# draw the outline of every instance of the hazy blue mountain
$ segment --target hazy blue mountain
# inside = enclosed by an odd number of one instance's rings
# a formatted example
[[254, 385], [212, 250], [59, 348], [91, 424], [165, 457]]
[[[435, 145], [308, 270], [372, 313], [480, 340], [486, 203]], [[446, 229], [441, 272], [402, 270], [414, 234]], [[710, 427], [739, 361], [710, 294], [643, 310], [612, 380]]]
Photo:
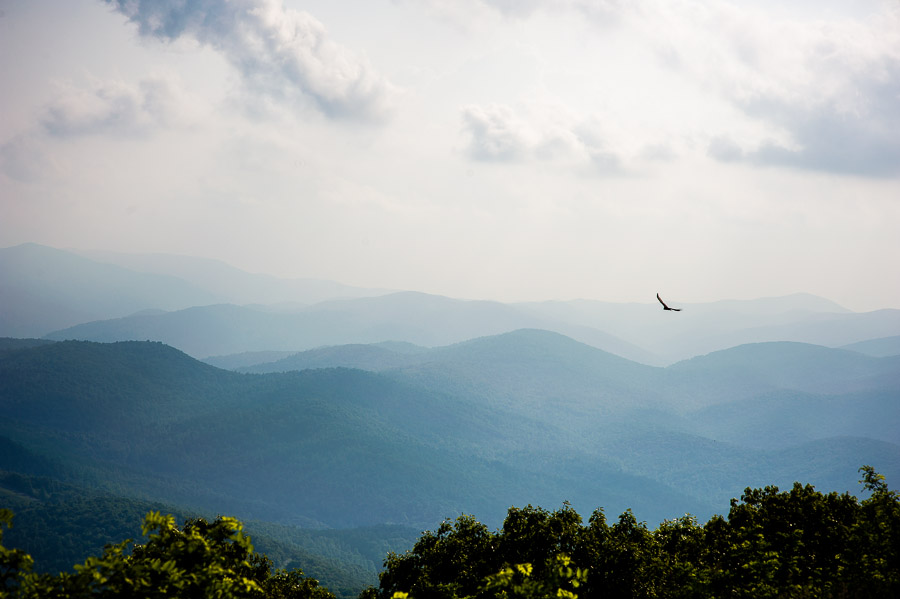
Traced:
[[260, 310], [291, 311], [308, 304], [332, 298], [353, 297], [386, 293], [386, 290], [356, 288], [329, 281], [306, 279], [281, 279], [273, 276], [248, 273], [214, 260], [162, 254], [119, 254], [108, 252], [73, 252], [30, 243], [0, 249], [0, 336], [23, 337], [40, 336], [52, 331], [91, 321], [118, 318], [149, 309], [169, 311], [221, 303], [246, 304], [261, 304]]
[[690, 304], [681, 304], [666, 298], [670, 303], [684, 310], [678, 313], [664, 312], [652, 297], [646, 304], [619, 304], [587, 300], [515, 304], [537, 314], [602, 330], [643, 348], [657, 356], [666, 364], [699, 355], [744, 344], [769, 341], [795, 341], [835, 347], [891, 333], [900, 335], [900, 310], [882, 310], [866, 313], [854, 313], [826, 299], [807, 294], [797, 294], [783, 297]]
[[34, 244], [24, 244], [0, 250], [0, 335], [14, 337], [37, 337], [58, 329], [87, 321], [125, 316], [147, 308], [172, 309], [218, 302], [215, 294], [172, 276], [134, 272], [118, 266], [99, 263], [69, 252]]
[[296, 354], [296, 352], [290, 351], [254, 351], [218, 356], [209, 356], [203, 359], [202, 361], [215, 367], [230, 370], [242, 369], [259, 364], [266, 364], [287, 358]]
[[509, 505], [533, 502], [551, 506], [567, 499], [587, 510], [602, 504], [616, 511], [632, 506], [650, 520], [689, 510], [703, 512], [711, 509], [707, 502], [650, 479], [623, 472], [597, 457], [570, 452], [570, 445], [552, 442], [564, 438], [557, 423], [532, 420], [514, 411], [499, 412], [476, 398], [466, 398], [360, 370], [332, 369], [268, 375], [244, 375], [215, 369], [159, 343], [129, 342], [109, 344], [64, 342], [0, 354], [0, 408], [8, 417], [0, 425], [0, 432], [24, 447], [61, 461], [82, 479], [152, 499], [286, 522], [318, 522], [341, 526], [389, 522], [429, 525], [462, 512], [480, 513], [496, 523]]
[[306, 312], [319, 315], [341, 313], [346, 320], [353, 322], [373, 341], [390, 340], [406, 341], [423, 346], [440, 346], [465, 341], [473, 338], [494, 335], [524, 328], [538, 328], [561, 333], [607, 351], [639, 361], [652, 361], [656, 358], [641, 348], [600, 330], [531, 314], [514, 306], [492, 301], [462, 300], [416, 292], [400, 292], [389, 295], [343, 301], [325, 302], [309, 307]]
[[[323, 347], [296, 353], [267, 362], [259, 361], [247, 366], [235, 368], [241, 372], [258, 373], [266, 373], [334, 367], [348, 367], [376, 372], [399, 367], [418, 362], [426, 358], [430, 351], [424, 351], [418, 354], [396, 351], [379, 344], [348, 344], [344, 345]], [[214, 363], [209, 358], [205, 362]]]
[[302, 352], [276, 351], [247, 352], [222, 356], [207, 357], [202, 360], [217, 367], [245, 372], [259, 373], [282, 372], [327, 367], [347, 367], [373, 371], [377, 371], [414, 361], [412, 355], [429, 351], [428, 348], [405, 342], [388, 341], [370, 344], [353, 344], [334, 346], [326, 346]]
[[44, 339], [24, 338], [18, 338], [0, 337], [0, 351], [21, 349], [54, 343], [54, 341]]
[[[441, 388], [459, 396], [474, 397], [500, 414], [524, 414], [554, 422], [564, 436], [549, 444], [618, 464], [624, 471], [641, 474], [684, 491], [700, 490], [723, 501], [740, 494], [748, 479], [764, 484], [778, 464], [780, 477], [815, 479], [803, 462], [790, 463], [796, 447], [841, 438], [866, 438], [884, 443], [867, 446], [837, 442], [843, 452], [842, 462], [897, 464], [900, 435], [900, 359], [875, 358], [843, 350], [790, 342], [752, 344], [709, 354], [662, 369], [636, 364], [547, 331], [524, 330], [424, 351], [400, 366], [373, 359], [359, 346], [336, 347], [304, 353], [271, 365], [257, 365], [258, 370], [343, 364], [372, 369], [386, 367], [385, 374], [429, 388]], [[855, 469], [845, 469], [838, 478], [818, 477], [827, 484], [839, 481], [843, 489], [855, 482]], [[535, 434], [535, 446], [548, 451], [548, 441]]]
[[[460, 300], [411, 292], [401, 292], [378, 297], [323, 302], [291, 312], [279, 312], [247, 306], [223, 305], [197, 307], [161, 314], [140, 314], [112, 320], [86, 323], [51, 333], [46, 338], [58, 340], [75, 339], [105, 342], [131, 340], [159, 340], [196, 357], [217, 356], [257, 351], [300, 351], [324, 346], [379, 343], [390, 340], [424, 346], [446, 345], [477, 337], [502, 333], [522, 328], [542, 328], [555, 331], [556, 323], [524, 313], [513, 307], [496, 302]], [[574, 329], [592, 340], [585, 342], [616, 354], [630, 356], [638, 360], [654, 360], [647, 352], [600, 331], [587, 331], [583, 328], [563, 323], [557, 328], [565, 330]]]
[[332, 282], [303, 279], [290, 280], [245, 272], [215, 260], [159, 254], [74, 253], [32, 244], [0, 249], [0, 335], [20, 337], [47, 335], [54, 339], [74, 338], [99, 341], [151, 339], [163, 341], [200, 358], [258, 351], [301, 351], [327, 345], [369, 344], [391, 340], [435, 347], [524, 328], [547, 329], [634, 361], [658, 366], [742, 344], [770, 341], [794, 341], [836, 347], [880, 337], [900, 335], [900, 309], [856, 314], [826, 299], [806, 294], [754, 300], [683, 304], [670, 297], [666, 299], [684, 309], [681, 313], [664, 312], [651, 296], [646, 303], [619, 304], [588, 300], [508, 304], [486, 301], [468, 301], [418, 293], [356, 288]]
[[711, 341], [716, 342], [720, 340], [727, 345], [735, 345], [734, 340], [739, 338], [741, 344], [771, 341], [794, 341], [834, 347], [839, 347], [847, 344], [870, 339], [887, 333], [892, 335], [900, 333], [900, 309], [884, 309], [862, 313], [826, 314], [813, 315], [787, 323], [754, 327], [743, 332], [738, 337], [730, 336], [724, 338], [720, 336], [710, 336]]
[[428, 350], [428, 348], [408, 342], [398, 341], [382, 341], [371, 345], [373, 345], [387, 349], [396, 352], [401, 353], [414, 354], [423, 352]]
[[[497, 417], [510, 420], [530, 435], [532, 421], [551, 421], [562, 433], [565, 439], [552, 441], [557, 446], [569, 445], [576, 430], [580, 435], [595, 425], [597, 419], [623, 418], [636, 413], [658, 408], [664, 402], [659, 387], [662, 369], [639, 364], [552, 332], [532, 329], [522, 329], [516, 331], [411, 353], [396, 352], [377, 345], [344, 345], [311, 350], [274, 362], [242, 369], [248, 372], [268, 372], [342, 366], [380, 372], [393, 379], [428, 389], [439, 389], [454, 396], [473, 399], [493, 411]], [[569, 448], [577, 451], [580, 437]], [[535, 440], [536, 446], [545, 446], [544, 440]], [[530, 420], [520, 421], [523, 416]]]
[[700, 406], [712, 403], [724, 403], [757, 396], [779, 390], [793, 390], [825, 394], [835, 394], [887, 389], [900, 389], [900, 357], [876, 358], [850, 351], [794, 342], [773, 342], [749, 344], [685, 360], [667, 368], [669, 391], [681, 398], [684, 406]]
[[422, 348], [412, 356], [389, 351], [380, 346], [356, 344], [321, 348], [296, 354], [275, 362], [257, 364], [245, 370], [255, 372], [275, 372], [341, 366], [387, 372], [430, 388], [437, 386], [466, 395], [507, 399], [523, 406], [535, 404], [546, 410], [554, 397], [566, 397], [566, 410], [578, 405], [607, 410], [617, 402], [628, 409], [665, 409], [681, 415], [697, 407], [720, 404], [735, 405], [742, 400], [769, 397], [774, 393], [844, 395], [900, 389], [900, 357], [875, 358], [850, 351], [794, 342], [777, 342], [739, 346], [686, 360], [663, 369], [635, 363], [550, 331], [525, 329], [436, 348]]
[[[684, 434], [694, 449], [678, 446], [657, 452], [683, 461], [702, 444], [727, 443], [739, 453], [747, 449], [780, 449], [827, 437], [856, 436], [900, 443], [900, 359], [874, 358], [843, 350], [790, 342], [753, 344], [716, 352], [662, 369], [632, 363], [547, 331], [518, 331], [422, 352], [406, 365], [386, 373], [428, 387], [440, 387], [465, 396], [474, 396], [501, 410], [510, 406], [549, 415], [566, 428], [567, 439], [584, 448], [597, 439], [599, 455], [619, 460], [627, 444], [616, 433], [626, 417], [629, 434]], [[358, 348], [338, 347], [315, 353], [317, 366], [336, 365], [327, 359], [339, 356], [345, 365], [376, 369], [385, 364], [349, 360]], [[304, 366], [302, 362], [285, 360], [279, 366]], [[640, 439], [642, 447], [652, 446], [645, 437]], [[702, 472], [705, 458], [694, 464]], [[258, 365], [260, 371], [275, 365]], [[693, 412], [693, 406], [710, 406]], [[602, 441], [615, 438], [611, 446]]]
[[278, 313], [230, 304], [208, 306], [199, 306], [171, 312], [137, 314], [123, 318], [89, 322], [49, 334], [45, 338], [59, 340], [75, 339], [103, 342], [138, 340], [161, 341], [196, 357], [256, 351], [281, 351], [295, 349], [294, 343], [315, 339], [312, 343], [319, 346], [318, 339], [327, 335], [328, 323], [312, 321], [300, 315]]
[[843, 349], [860, 352], [869, 355], [879, 357], [895, 356], [900, 355], [900, 335], [895, 336], [876, 338], [846, 345], [841, 348]]
[[265, 274], [248, 273], [218, 260], [160, 253], [139, 254], [102, 251], [75, 251], [79, 254], [101, 262], [113, 264], [138, 272], [172, 276], [188, 281], [214, 294], [222, 302], [241, 305], [248, 304], [274, 305], [279, 304], [292, 304], [296, 306], [315, 303], [331, 299], [382, 295], [392, 290], [356, 287], [326, 280], [303, 278], [281, 278]]
[[900, 399], [897, 394], [897, 386], [870, 391], [827, 395], [790, 390], [778, 390], [748, 399], [710, 406], [689, 415], [690, 419], [705, 436], [759, 449], [779, 449], [818, 439], [841, 436], [865, 437], [900, 444]]
[[683, 492], [701, 493], [720, 507], [731, 498], [738, 497], [746, 487], [761, 487], [772, 483], [788, 489], [794, 481], [803, 481], [817, 486], [820, 490], [859, 492], [857, 468], [863, 464], [876, 464], [889, 480], [900, 475], [900, 442], [891, 443], [871, 438], [839, 436], [803, 441], [791, 446], [770, 449], [750, 448], [725, 441], [688, 433], [661, 429], [647, 430], [619, 427], [605, 433], [598, 442], [598, 451], [616, 456], [618, 465], [625, 471], [650, 477]]
[[[900, 358], [877, 358], [850, 351], [795, 343], [752, 344], [706, 355], [665, 368], [642, 365], [549, 331], [525, 329], [430, 349], [402, 344], [332, 347], [299, 355], [311, 366], [355, 365], [376, 369], [322, 368], [271, 374], [241, 374], [212, 367], [160, 343], [132, 342], [111, 343], [63, 342], [0, 352], [0, 435], [95, 484], [146, 498], [290, 523], [349, 526], [388, 522], [426, 526], [464, 511], [494, 522], [509, 505], [557, 505], [567, 499], [584, 512], [603, 505], [612, 513], [630, 507], [649, 521], [691, 512], [703, 517], [746, 485], [793, 479], [846, 487], [860, 465], [872, 464], [888, 476], [900, 476]], [[839, 473], [811, 452], [823, 452], [852, 467]]]
[[661, 400], [656, 386], [661, 369], [633, 362], [553, 332], [530, 329], [524, 329], [434, 349], [423, 356], [418, 363], [396, 369], [388, 374], [430, 388], [443, 388], [457, 395], [475, 397], [498, 409], [513, 409], [537, 418], [550, 416], [568, 431], [572, 427], [579, 428], [591, 420], [658, 406]]

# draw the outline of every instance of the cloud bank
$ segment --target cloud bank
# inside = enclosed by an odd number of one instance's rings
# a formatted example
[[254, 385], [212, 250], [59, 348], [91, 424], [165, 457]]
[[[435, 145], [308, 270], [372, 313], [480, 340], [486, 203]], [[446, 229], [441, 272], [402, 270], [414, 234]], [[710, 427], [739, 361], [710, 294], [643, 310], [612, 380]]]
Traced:
[[285, 8], [282, 0], [105, 0], [136, 25], [142, 35], [170, 41], [186, 37], [220, 52], [240, 74], [247, 89], [291, 103], [303, 98], [311, 100], [320, 111], [331, 118], [382, 119], [390, 110], [395, 88], [372, 68], [366, 59], [330, 39], [323, 24], [308, 13]]

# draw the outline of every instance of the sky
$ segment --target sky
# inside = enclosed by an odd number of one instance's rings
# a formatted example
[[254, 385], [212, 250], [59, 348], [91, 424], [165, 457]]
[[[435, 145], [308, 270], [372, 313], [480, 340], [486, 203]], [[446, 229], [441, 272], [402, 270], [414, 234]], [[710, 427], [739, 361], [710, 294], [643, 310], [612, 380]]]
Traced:
[[816, 0], [737, 2], [710, 0], [0, 0], [0, 247], [33, 242], [60, 248], [170, 253], [219, 259], [250, 272], [334, 280], [356, 286], [414, 290], [460, 298], [524, 301], [585, 298], [616, 302], [652, 302], [657, 291], [671, 304], [813, 293], [857, 311], [900, 307], [900, 1]]

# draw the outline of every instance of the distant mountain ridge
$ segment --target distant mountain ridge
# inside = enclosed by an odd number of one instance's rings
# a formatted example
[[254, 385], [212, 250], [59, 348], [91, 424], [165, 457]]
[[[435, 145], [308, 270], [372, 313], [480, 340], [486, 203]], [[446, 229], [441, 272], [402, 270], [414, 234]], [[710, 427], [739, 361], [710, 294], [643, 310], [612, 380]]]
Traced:
[[881, 337], [858, 342], [843, 346], [842, 348], [878, 357], [882, 357], [900, 355], [900, 335], [888, 337]]
[[195, 307], [168, 313], [134, 315], [112, 320], [90, 322], [51, 333], [45, 337], [53, 340], [78, 339], [105, 342], [146, 339], [162, 341], [197, 357], [256, 351], [296, 351], [329, 345], [368, 344], [389, 341], [401, 341], [423, 346], [440, 346], [524, 328], [572, 330], [585, 336], [591, 345], [638, 360], [654, 361], [652, 355], [620, 339], [602, 332], [532, 316], [499, 302], [459, 300], [415, 292], [399, 292], [384, 296], [323, 302], [289, 312], [274, 312], [249, 306], [221, 305]]
[[835, 347], [892, 334], [900, 334], [900, 310], [889, 309], [863, 313], [852, 312], [829, 300], [808, 294], [801, 293], [782, 297], [751, 300], [729, 300], [698, 304], [686, 304], [676, 317], [659, 311], [655, 313], [642, 304], [615, 304], [588, 300], [519, 304], [523, 308], [564, 321], [598, 328], [627, 340], [659, 357], [659, 364], [669, 364], [691, 357], [750, 343], [773, 341], [793, 341]]
[[231, 303], [240, 305], [255, 304], [313, 304], [331, 299], [376, 296], [392, 292], [395, 290], [356, 287], [327, 280], [304, 278], [283, 278], [265, 274], [248, 273], [218, 260], [162, 253], [141, 254], [101, 251], [75, 251], [79, 254], [99, 262], [112, 264], [138, 272], [159, 275], [175, 276], [192, 283], [216, 295], [221, 303]]
[[268, 275], [253, 275], [214, 260], [168, 255], [132, 255], [107, 252], [73, 252], [31, 243], [0, 249], [0, 336], [23, 337], [38, 337], [59, 329], [91, 321], [119, 318], [147, 309], [169, 311], [221, 303], [256, 303], [275, 304], [289, 302], [306, 304], [339, 297], [355, 297], [386, 292], [382, 290], [362, 289], [327, 281], [279, 279]]
[[[764, 341], [793, 341], [836, 347], [900, 330], [900, 310], [884, 310], [867, 313], [802, 313], [802, 319], [778, 325], [735, 327], [725, 334], [728, 313], [686, 315], [685, 311], [674, 317], [648, 306], [622, 305], [623, 310], [632, 315], [607, 321], [623, 333], [628, 322], [634, 323], [633, 336], [655, 346], [657, 353], [591, 326], [569, 322], [496, 302], [458, 300], [413, 292], [401, 292], [377, 297], [327, 301], [287, 312], [275, 312], [247, 306], [224, 305], [195, 307], [173, 312], [135, 315], [107, 321], [96, 321], [50, 333], [47, 339], [79, 339], [105, 342], [135, 339], [160, 340], [199, 358], [257, 351], [300, 351], [326, 346], [375, 343], [394, 340], [432, 348], [525, 328], [534, 328], [556, 332], [617, 355], [649, 365], [662, 365], [739, 345]], [[762, 321], [744, 316], [744, 323], [772, 322], [777, 317], [766, 314]]]
[[[833, 406], [817, 413], [810, 402], [845, 402], [848, 415], [855, 405], [858, 427], [851, 429], [837, 419], [844, 433], [863, 434], [867, 417], [883, 414], [879, 421], [870, 425], [875, 438], [899, 442], [900, 419], [900, 401], [890, 394], [900, 390], [900, 356], [877, 358], [846, 350], [793, 342], [773, 342], [740, 346], [689, 359], [661, 369], [632, 362], [554, 333], [537, 330], [520, 330], [443, 347], [422, 350], [413, 354], [394, 354], [382, 347], [361, 345], [334, 346], [306, 351], [269, 363], [240, 368], [241, 372], [266, 373], [339, 366], [362, 369], [414, 380], [427, 386], [466, 387], [469, 395], [507, 396], [521, 402], [529, 397], [566, 397], [565, 409], [572, 409], [580, 396], [596, 410], [602, 397], [614, 390], [620, 399], [629, 398], [628, 408], [664, 409], [676, 415], [697, 419], [704, 410], [711, 414], [747, 401], [773, 403], [765, 410], [787, 408], [792, 400], [804, 399], [809, 409], [806, 417], [818, 422], [833, 414]], [[768, 422], [761, 432], [778, 424], [775, 416], [767, 416]], [[797, 431], [796, 413], [789, 424]], [[870, 409], [863, 407], [869, 402], [876, 402]], [[697, 431], [719, 430], [700, 427]], [[540, 408], [552, 410], [543, 402]], [[757, 437], [768, 438], [759, 431]]]
[[723, 349], [754, 342], [793, 341], [836, 347], [887, 336], [900, 336], [900, 310], [892, 309], [854, 314], [831, 301], [807, 294], [752, 300], [729, 300], [698, 304], [682, 304], [683, 312], [665, 314], [655, 302], [619, 304], [589, 300], [518, 303], [510, 304], [480, 300], [462, 300], [409, 291], [394, 292], [356, 288], [327, 281], [289, 280], [247, 273], [218, 261], [166, 255], [133, 255], [98, 252], [77, 254], [29, 243], [0, 250], [0, 335], [105, 341], [157, 339], [199, 358], [265, 351], [295, 352], [326, 346], [394, 341], [436, 347], [525, 328], [553, 331], [636, 362], [660, 366]]
[[187, 306], [208, 304], [216, 301], [216, 296], [185, 281], [171, 276], [156, 274], [142, 274], [117, 266], [95, 262], [68, 252], [34, 244], [25, 244], [0, 250], [0, 335], [15, 337], [38, 337], [56, 329], [91, 320], [124, 316], [146, 308], [171, 309]]

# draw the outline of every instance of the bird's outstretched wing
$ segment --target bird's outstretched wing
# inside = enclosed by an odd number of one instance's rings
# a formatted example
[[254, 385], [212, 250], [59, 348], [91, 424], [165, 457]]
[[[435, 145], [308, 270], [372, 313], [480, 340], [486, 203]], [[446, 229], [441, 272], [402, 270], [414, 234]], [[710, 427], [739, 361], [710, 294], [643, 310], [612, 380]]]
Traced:
[[677, 308], [671, 308], [665, 304], [665, 303], [661, 298], [657, 292], [656, 296], [658, 300], [662, 305], [664, 309], [664, 310], [677, 311], [681, 311], [681, 309]]

